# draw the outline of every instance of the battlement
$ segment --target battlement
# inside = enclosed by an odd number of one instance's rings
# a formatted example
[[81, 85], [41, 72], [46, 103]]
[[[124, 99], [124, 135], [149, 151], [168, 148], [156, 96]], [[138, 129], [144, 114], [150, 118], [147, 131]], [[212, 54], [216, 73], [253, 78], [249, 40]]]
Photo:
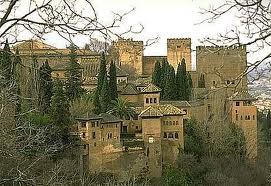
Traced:
[[241, 50], [246, 50], [246, 46], [244, 45], [236, 46], [238, 45], [234, 45], [232, 46], [197, 46], [196, 49], [199, 50], [213, 50], [211, 51], [220, 50], [225, 50], [223, 51], [232, 50], [236, 51], [238, 50], [243, 51]]
[[187, 43], [191, 43], [191, 38], [168, 38], [167, 40], [167, 44], [174, 44]]
[[135, 41], [131, 38], [127, 39], [122, 38], [118, 39], [119, 40], [113, 42], [113, 45], [124, 46], [132, 46], [130, 45], [135, 46], [143, 46], [143, 41]]

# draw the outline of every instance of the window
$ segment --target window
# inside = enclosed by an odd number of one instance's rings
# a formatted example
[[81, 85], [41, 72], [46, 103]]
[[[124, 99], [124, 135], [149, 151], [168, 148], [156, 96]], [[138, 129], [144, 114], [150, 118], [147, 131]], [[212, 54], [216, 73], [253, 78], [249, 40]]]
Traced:
[[136, 126], [136, 130], [138, 130], [138, 126]]
[[237, 110], [235, 110], [235, 113], [237, 113]]
[[86, 127], [86, 122], [85, 121], [81, 123], [81, 127], [84, 128]]
[[168, 138], [173, 138], [173, 133], [169, 133], [168, 136]]
[[176, 125], [178, 125], [178, 121], [176, 121]]
[[238, 114], [236, 114], [236, 121], [238, 121]]
[[175, 125], [175, 121], [173, 121], [173, 125]]
[[175, 139], [178, 139], [178, 133], [176, 131], [175, 135]]
[[231, 80], [228, 80], [226, 82], [228, 86], [231, 82], [229, 81]]
[[152, 103], [152, 98], [150, 98], [150, 103]]
[[96, 137], [96, 133], [94, 132], [92, 132], [92, 138], [95, 139]]
[[108, 133], [107, 137], [108, 139], [112, 139], [112, 133]]
[[95, 126], [95, 122], [91, 122], [92, 127], [94, 128]]
[[85, 132], [82, 133], [82, 138], [85, 138], [86, 136]]
[[83, 145], [83, 148], [86, 149], [87, 149], [87, 145]]
[[187, 114], [187, 109], [182, 110], [186, 113], [184, 114]]
[[250, 115], [248, 115], [248, 120], [250, 120]]
[[163, 121], [163, 125], [167, 124], [165, 123], [167, 122]]
[[157, 103], [157, 98], [154, 98], [154, 103]]
[[99, 122], [97, 121], [96, 123], [96, 127], [99, 127]]
[[164, 132], [164, 138], [167, 138], [167, 134], [168, 133]]
[[94, 142], [94, 147], [96, 147], [96, 142]]
[[169, 125], [172, 125], [172, 121], [169, 121]]
[[149, 103], [149, 98], [146, 98], [146, 103]]
[[213, 82], [213, 86], [216, 86], [216, 82], [214, 80]]
[[240, 106], [240, 102], [236, 102], [236, 106]]
[[240, 119], [243, 120], [242, 114]]
[[255, 115], [253, 115], [253, 120], [255, 120]]
[[111, 132], [110, 134], [110, 139], [112, 139], [112, 135], [113, 136]]

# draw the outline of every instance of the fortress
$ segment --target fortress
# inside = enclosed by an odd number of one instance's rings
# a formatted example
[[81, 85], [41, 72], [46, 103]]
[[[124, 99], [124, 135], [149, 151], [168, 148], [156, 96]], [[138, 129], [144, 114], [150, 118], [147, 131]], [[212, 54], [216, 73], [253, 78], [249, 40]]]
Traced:
[[[123, 148], [132, 149], [129, 141], [123, 139], [123, 135], [129, 134], [134, 136], [134, 140], [140, 144], [137, 153], [143, 153], [146, 158], [147, 163], [154, 177], [160, 177], [162, 164], [174, 162], [179, 152], [178, 148], [183, 148], [184, 141], [183, 130], [183, 123], [192, 117], [203, 123], [226, 121], [234, 123], [242, 128], [245, 135], [249, 157], [254, 160], [257, 155], [257, 108], [251, 104], [255, 99], [248, 94], [247, 78], [245, 72], [247, 68], [247, 57], [246, 46], [220, 46], [216, 47], [210, 46], [196, 46], [196, 71], [192, 71], [191, 50], [191, 39], [187, 38], [167, 39], [167, 56], [144, 56], [144, 48], [143, 41], [134, 41], [130, 39], [120, 39], [112, 43], [112, 47], [107, 59], [114, 61], [117, 65], [118, 92], [120, 97], [132, 103], [136, 113], [134, 117], [121, 120], [109, 114], [95, 115], [87, 115], [77, 118], [78, 131], [84, 143], [84, 160], [93, 170], [102, 169], [110, 170], [114, 160], [120, 167], [122, 159]], [[149, 82], [156, 62], [166, 60], [176, 69], [183, 57], [186, 62], [187, 72], [191, 74], [193, 85], [193, 98], [189, 101], [172, 101], [160, 100], [160, 88]], [[69, 58], [69, 49], [59, 49], [31, 39], [14, 47], [19, 49], [23, 65], [30, 66], [34, 55], [37, 60], [37, 67], [47, 59], [53, 70], [53, 78], [64, 78], [65, 66]], [[92, 51], [77, 49], [78, 61], [82, 67], [82, 75], [85, 81], [84, 87], [90, 91], [96, 86], [100, 55]], [[132, 81], [129, 78], [129, 73], [125, 73], [126, 68], [135, 72], [136, 79]], [[21, 83], [27, 87], [29, 82], [28, 75], [28, 70], [24, 70], [26, 80]], [[205, 87], [199, 86], [200, 76], [205, 78]], [[133, 151], [128, 154], [134, 156]], [[26, 88], [22, 92], [28, 92]]]

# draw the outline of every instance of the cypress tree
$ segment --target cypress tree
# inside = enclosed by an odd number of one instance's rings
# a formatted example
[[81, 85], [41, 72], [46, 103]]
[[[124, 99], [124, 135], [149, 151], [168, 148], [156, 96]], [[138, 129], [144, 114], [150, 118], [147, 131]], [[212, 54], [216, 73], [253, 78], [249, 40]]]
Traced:
[[52, 93], [53, 85], [51, 74], [52, 70], [48, 63], [48, 61], [47, 59], [40, 68], [39, 71], [39, 109], [43, 114], [47, 114], [49, 111], [50, 106], [51, 102]]
[[67, 66], [65, 75], [67, 79], [66, 82], [66, 93], [69, 100], [69, 101], [73, 101], [76, 98], [80, 97], [80, 96], [83, 92], [82, 84], [83, 84], [82, 78], [81, 67], [79, 63], [77, 61], [76, 47], [73, 45], [71, 45], [70, 48], [69, 61], [68, 66]]
[[155, 64], [154, 70], [152, 76], [152, 83], [159, 87], [161, 86], [161, 80], [162, 76], [161, 78], [162, 72], [162, 68], [159, 61], [158, 60]]
[[100, 95], [100, 101], [101, 109], [101, 113], [105, 113], [108, 109], [108, 108], [110, 101], [110, 97], [108, 85], [107, 79], [105, 76], [104, 80]]
[[181, 67], [180, 63], [179, 63], [177, 68], [175, 81], [176, 83], [175, 82], [176, 86], [176, 95], [177, 99], [180, 99], [181, 97], [181, 88], [180, 90], [181, 84]]
[[12, 58], [10, 49], [9, 45], [8, 40], [6, 40], [3, 51], [0, 54], [0, 74], [2, 79], [1, 82], [1, 87], [8, 87], [10, 83], [11, 85], [12, 75], [12, 66], [13, 66], [12, 62]]
[[193, 85], [192, 78], [190, 73], [188, 73], [187, 76], [188, 89], [187, 90], [188, 96], [188, 100], [190, 100], [192, 96], [192, 91]]
[[96, 89], [94, 93], [93, 101], [93, 105], [94, 107], [93, 112], [96, 114], [100, 114], [101, 112], [101, 107], [100, 103], [98, 90]]
[[110, 99], [112, 100], [116, 100], [118, 96], [117, 91], [117, 84], [116, 69], [115, 63], [112, 61], [110, 65], [109, 76], [109, 83]]
[[53, 93], [51, 101], [51, 107], [49, 113], [50, 116], [54, 124], [62, 131], [66, 130], [69, 126], [70, 122], [69, 104], [68, 100], [64, 91], [63, 84], [60, 79], [56, 79], [55, 83], [54, 81]]
[[98, 77], [98, 81], [97, 88], [99, 94], [103, 86], [104, 80], [104, 79], [107, 75], [106, 68], [106, 63], [105, 54], [106, 53], [102, 52], [101, 57], [99, 71]]
[[168, 100], [174, 100], [176, 96], [175, 78], [175, 72], [173, 66], [169, 65], [167, 68], [167, 71], [164, 77], [165, 77], [164, 95], [163, 99]]
[[180, 67], [180, 77], [179, 82], [180, 80], [179, 92], [180, 100], [188, 100], [189, 98], [187, 90], [188, 88], [187, 78], [186, 71], [186, 65], [185, 60], [183, 57]]

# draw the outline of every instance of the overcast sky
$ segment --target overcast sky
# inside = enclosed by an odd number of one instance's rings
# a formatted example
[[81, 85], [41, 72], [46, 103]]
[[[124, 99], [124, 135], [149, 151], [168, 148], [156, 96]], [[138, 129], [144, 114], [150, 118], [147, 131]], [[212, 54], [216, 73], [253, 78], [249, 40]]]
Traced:
[[[211, 6], [215, 3], [219, 3], [224, 0], [92, 0], [94, 6], [97, 12], [99, 20], [105, 23], [110, 23], [112, 20], [113, 12], [123, 13], [135, 7], [135, 11], [128, 15], [126, 17], [123, 21], [122, 30], [126, 29], [131, 25], [133, 25], [135, 30], [139, 30], [139, 23], [145, 27], [141, 34], [134, 34], [126, 35], [127, 38], [132, 37], [136, 40], [142, 40], [145, 42], [149, 39], [159, 37], [159, 41], [153, 45], [146, 48], [143, 55], [166, 55], [166, 38], [180, 38], [187, 37], [192, 38], [192, 44], [195, 49], [195, 45], [199, 45], [198, 39], [202, 39], [206, 36], [214, 36], [218, 33], [227, 30], [225, 29], [231, 25], [231, 18], [228, 17], [215, 24], [208, 24], [194, 25], [202, 19], [202, 15], [199, 12], [201, 7], [206, 7]], [[61, 48], [61, 43], [56, 43], [56, 41], [49, 40], [50, 44], [53, 44]]]

